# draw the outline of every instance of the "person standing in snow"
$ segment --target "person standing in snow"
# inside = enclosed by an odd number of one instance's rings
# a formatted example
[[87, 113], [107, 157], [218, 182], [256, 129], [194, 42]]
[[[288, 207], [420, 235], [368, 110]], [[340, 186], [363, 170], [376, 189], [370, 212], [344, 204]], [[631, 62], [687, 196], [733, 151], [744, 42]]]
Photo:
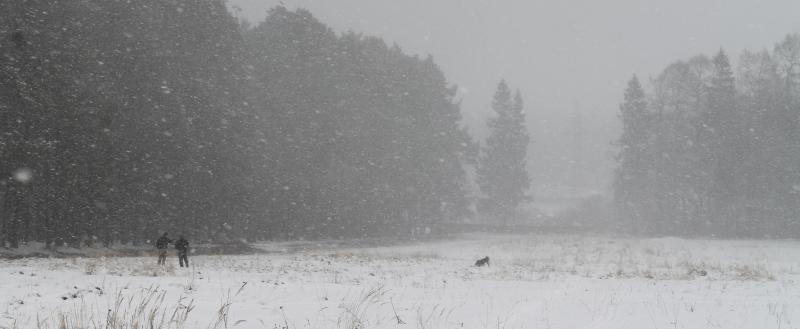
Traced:
[[166, 261], [167, 252], [168, 244], [173, 242], [168, 238], [168, 233], [165, 232], [156, 242], [156, 247], [158, 250], [159, 255], [158, 260], [158, 264], [160, 265], [164, 265]]
[[179, 263], [180, 267], [189, 266], [188, 257], [189, 242], [181, 235], [175, 243], [175, 248], [178, 252]]

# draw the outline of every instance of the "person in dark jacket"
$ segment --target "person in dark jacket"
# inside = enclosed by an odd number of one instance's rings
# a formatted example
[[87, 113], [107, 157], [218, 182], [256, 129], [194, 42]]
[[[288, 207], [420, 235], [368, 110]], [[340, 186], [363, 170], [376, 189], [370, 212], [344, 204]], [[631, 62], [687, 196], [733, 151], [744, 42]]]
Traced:
[[167, 252], [168, 244], [173, 242], [168, 238], [168, 233], [165, 232], [156, 242], [156, 247], [158, 250], [159, 255], [158, 260], [158, 264], [160, 265], [164, 265], [166, 261]]
[[175, 243], [175, 248], [178, 252], [179, 263], [180, 267], [189, 266], [188, 257], [189, 242], [181, 235]]

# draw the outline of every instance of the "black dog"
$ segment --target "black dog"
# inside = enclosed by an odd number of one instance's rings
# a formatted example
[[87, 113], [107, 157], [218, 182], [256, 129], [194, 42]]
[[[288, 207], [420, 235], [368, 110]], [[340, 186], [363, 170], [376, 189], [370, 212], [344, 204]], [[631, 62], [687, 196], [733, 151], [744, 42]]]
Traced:
[[481, 259], [478, 259], [475, 263], [475, 265], [476, 267], [489, 266], [490, 262], [490, 260], [488, 256], [485, 257]]

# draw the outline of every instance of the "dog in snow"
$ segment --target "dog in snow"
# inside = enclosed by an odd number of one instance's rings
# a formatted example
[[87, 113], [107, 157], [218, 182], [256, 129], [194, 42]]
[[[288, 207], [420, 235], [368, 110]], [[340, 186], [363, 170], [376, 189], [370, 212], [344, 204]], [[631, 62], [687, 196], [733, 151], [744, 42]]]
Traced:
[[490, 259], [487, 255], [486, 257], [479, 259], [475, 262], [475, 265], [476, 267], [489, 266], [490, 262]]

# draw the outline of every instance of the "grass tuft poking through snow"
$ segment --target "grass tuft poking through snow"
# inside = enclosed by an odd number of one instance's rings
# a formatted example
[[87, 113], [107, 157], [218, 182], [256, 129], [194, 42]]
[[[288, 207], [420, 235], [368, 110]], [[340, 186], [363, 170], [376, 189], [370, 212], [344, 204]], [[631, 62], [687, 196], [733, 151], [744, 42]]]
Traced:
[[37, 314], [36, 329], [142, 329], [146, 328], [159, 329], [179, 329], [184, 328], [190, 314], [194, 309], [193, 301], [183, 296], [174, 303], [167, 303], [167, 291], [154, 286], [150, 286], [133, 292], [117, 291], [113, 303], [104, 313], [102, 308], [97, 305], [91, 305], [82, 299], [79, 303], [74, 305], [66, 310], [61, 310], [47, 315]]

